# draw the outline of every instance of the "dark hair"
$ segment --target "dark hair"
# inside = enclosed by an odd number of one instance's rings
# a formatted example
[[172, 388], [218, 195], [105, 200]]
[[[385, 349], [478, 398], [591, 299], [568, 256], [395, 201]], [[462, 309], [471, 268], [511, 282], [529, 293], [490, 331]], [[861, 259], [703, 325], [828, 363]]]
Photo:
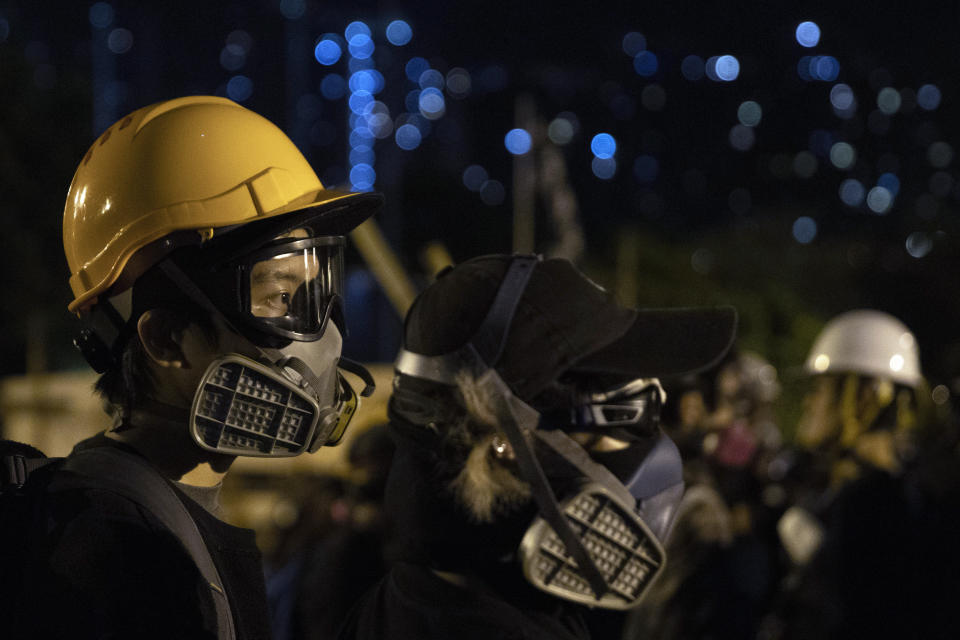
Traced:
[[168, 335], [183, 331], [191, 324], [197, 325], [211, 345], [217, 345], [217, 332], [210, 313], [188, 298], [159, 269], [153, 268], [136, 281], [133, 291], [133, 310], [125, 332], [127, 337], [113, 365], [99, 377], [94, 386], [94, 392], [101, 396], [107, 412], [115, 416], [124, 416], [154, 393], [156, 382], [150, 371], [149, 358], [136, 329], [140, 317], [147, 311], [159, 312], [156, 318], [158, 331]]

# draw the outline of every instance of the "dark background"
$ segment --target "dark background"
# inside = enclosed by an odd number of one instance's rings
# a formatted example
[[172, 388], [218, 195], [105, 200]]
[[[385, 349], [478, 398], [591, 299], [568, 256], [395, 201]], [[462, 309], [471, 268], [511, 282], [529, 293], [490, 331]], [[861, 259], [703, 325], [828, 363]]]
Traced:
[[[898, 315], [918, 335], [925, 370], [934, 382], [948, 382], [960, 369], [957, 214], [956, 161], [934, 168], [927, 157], [931, 143], [957, 144], [958, 12], [956, 3], [661, 2], [657, 3], [331, 2], [249, 1], [226, 3], [110, 2], [114, 17], [105, 28], [91, 25], [91, 2], [0, 2], [0, 206], [3, 313], [0, 317], [0, 375], [83, 366], [69, 343], [75, 327], [66, 309], [70, 296], [60, 234], [63, 202], [73, 171], [95, 136], [123, 114], [153, 102], [193, 93], [228, 95], [229, 78], [242, 73], [254, 87], [243, 103], [287, 130], [327, 184], [347, 180], [349, 113], [345, 99], [322, 99], [319, 84], [330, 73], [346, 74], [346, 56], [330, 67], [317, 63], [312, 52], [317, 39], [360, 19], [370, 26], [385, 87], [379, 96], [395, 119], [404, 110], [404, 95], [416, 86], [403, 75], [406, 60], [420, 55], [442, 74], [457, 66], [470, 72], [473, 90], [464, 98], [446, 97], [446, 111], [415, 150], [401, 150], [391, 136], [375, 142], [377, 184], [389, 201], [378, 222], [418, 284], [427, 280], [418, 256], [428, 242], [441, 240], [455, 259], [511, 250], [512, 157], [504, 147], [504, 134], [514, 127], [517, 99], [528, 99], [545, 123], [562, 112], [575, 113], [580, 131], [561, 151], [579, 212], [574, 228], [585, 244], [580, 264], [597, 280], [645, 306], [733, 303], [741, 310], [741, 345], [758, 351], [783, 370], [798, 366], [825, 319], [849, 308], [875, 307]], [[390, 360], [396, 349], [399, 321], [356, 255], [351, 255], [351, 354], [365, 360]], [[857, 178], [870, 190], [882, 173], [894, 173], [901, 184], [891, 209], [883, 215], [841, 202], [838, 191], [843, 179]], [[680, 71], [684, 57], [737, 56], [741, 73], [733, 82], [690, 81]], [[617, 138], [617, 173], [606, 181], [591, 172], [590, 138], [603, 131]], [[742, 102], [758, 102], [764, 112], [749, 150], [735, 150], [728, 139]], [[463, 169], [476, 163], [504, 187], [502, 203], [489, 205], [463, 184]], [[641, 32], [659, 64], [654, 76], [639, 76], [621, 44], [625, 33]], [[803, 81], [797, 71], [804, 55], [833, 55], [841, 66], [835, 81]], [[220, 62], [229, 35], [245, 30], [252, 43], [241, 68], [229, 71]], [[839, 118], [830, 106], [830, 89], [840, 81], [852, 87], [859, 105], [853, 118]], [[560, 234], [538, 202], [536, 249], [547, 252]], [[854, 167], [838, 170], [827, 155], [831, 143], [846, 141], [858, 150]], [[793, 35], [803, 20], [814, 20], [823, 32], [818, 46], [805, 50]], [[935, 110], [925, 110], [908, 99], [924, 84], [937, 85], [943, 97]], [[402, 47], [388, 43], [384, 29], [395, 18], [409, 22], [414, 38]], [[886, 117], [877, 110], [877, 93], [891, 86], [905, 98], [900, 110]], [[659, 169], [652, 180], [638, 181], [633, 164], [640, 155], [656, 158]], [[123, 53], [111, 53], [107, 41], [114, 29], [127, 29], [133, 44]], [[818, 225], [813, 241], [801, 244], [791, 231], [802, 216]], [[624, 249], [636, 257], [635, 283], [618, 279]], [[648, 108], [642, 91], [656, 83], [665, 97], [661, 110]], [[815, 168], [800, 175], [793, 168], [800, 157]]]

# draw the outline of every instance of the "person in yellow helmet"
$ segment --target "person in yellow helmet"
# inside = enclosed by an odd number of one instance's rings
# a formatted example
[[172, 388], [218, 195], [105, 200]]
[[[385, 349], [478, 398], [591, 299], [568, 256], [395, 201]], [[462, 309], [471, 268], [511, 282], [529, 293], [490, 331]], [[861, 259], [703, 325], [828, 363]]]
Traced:
[[[95, 386], [114, 420], [113, 429], [78, 444], [67, 460], [50, 465], [43, 501], [46, 520], [31, 548], [19, 617], [27, 637], [230, 638], [269, 637], [269, 624], [262, 570], [252, 531], [231, 526], [219, 519], [218, 490], [235, 456], [288, 457], [338, 442], [359, 400], [339, 370], [345, 367], [373, 385], [365, 369], [341, 356], [344, 235], [376, 211], [383, 201], [379, 194], [328, 190], [286, 134], [266, 119], [222, 97], [191, 96], [154, 104], [129, 114], [102, 133], [82, 159], [68, 191], [63, 223], [63, 238], [74, 298], [68, 307], [83, 323], [76, 344], [101, 376]], [[56, 610], [56, 616], [28, 614]]]

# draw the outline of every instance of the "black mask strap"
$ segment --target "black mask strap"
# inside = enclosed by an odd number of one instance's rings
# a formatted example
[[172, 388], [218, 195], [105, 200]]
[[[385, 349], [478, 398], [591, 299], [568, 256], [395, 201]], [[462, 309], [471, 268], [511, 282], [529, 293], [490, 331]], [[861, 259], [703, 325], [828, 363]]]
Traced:
[[[484, 321], [468, 345], [489, 369], [487, 375], [492, 375], [502, 388], [497, 395], [504, 401], [497, 405], [498, 423], [514, 450], [522, 476], [530, 483], [531, 491], [542, 516], [553, 528], [587, 579], [598, 599], [608, 591], [606, 581], [561, 510], [544, 472], [522, 428], [534, 430], [540, 415], [514, 395], [494, 369], [503, 352], [512, 322], [520, 300], [536, 265], [540, 260], [540, 256], [532, 255], [513, 258]], [[521, 404], [530, 414], [530, 424], [520, 425], [510, 406], [511, 401]]]

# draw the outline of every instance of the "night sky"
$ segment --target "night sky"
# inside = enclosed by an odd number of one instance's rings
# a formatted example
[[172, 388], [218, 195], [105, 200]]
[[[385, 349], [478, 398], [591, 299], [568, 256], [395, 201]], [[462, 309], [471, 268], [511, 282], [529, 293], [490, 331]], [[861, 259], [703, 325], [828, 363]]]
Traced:
[[[960, 193], [957, 183], [958, 15], [956, 3], [737, 2], [585, 3], [338, 3], [287, 0], [225, 3], [0, 3], [0, 188], [6, 242], [2, 263], [8, 304], [1, 324], [3, 372], [81, 366], [69, 345], [67, 269], [60, 244], [61, 206], [74, 168], [95, 136], [121, 115], [152, 102], [192, 93], [225, 94], [270, 118], [288, 132], [327, 183], [348, 183], [357, 164], [369, 164], [389, 202], [379, 222], [418, 283], [426, 281], [417, 256], [427, 242], [442, 241], [458, 261], [480, 253], [511, 251], [512, 157], [504, 138], [517, 125], [517, 102], [525, 99], [544, 128], [559, 117], [574, 127], [570, 140], [555, 144], [578, 208], [572, 231], [555, 226], [543, 195], [536, 202], [536, 250], [547, 252], [564, 233], [578, 233], [586, 246], [579, 263], [599, 281], [613, 287], [624, 237], [640, 252], [637, 302], [642, 305], [733, 303], [741, 308], [743, 345], [759, 350], [781, 368], [797, 364], [824, 319], [850, 308], [869, 306], [893, 312], [919, 337], [925, 369], [935, 381], [946, 381], [960, 371], [957, 216]], [[389, 129], [352, 157], [350, 110], [348, 24], [366, 23], [374, 50], [367, 64], [383, 77], [372, 98], [387, 108]], [[354, 350], [361, 358], [390, 359], [399, 321], [372, 289], [352, 317]], [[428, 88], [408, 76], [415, 56], [440, 74], [443, 116], [425, 118], [409, 92]], [[735, 57], [735, 78], [710, 80], [710, 57]], [[328, 66], [317, 61], [314, 48], [326, 35], [341, 48], [341, 58]], [[408, 22], [413, 38], [401, 47], [390, 43], [385, 30], [394, 19]], [[813, 48], [798, 43], [797, 26], [805, 20], [817, 23], [821, 36]], [[602, 132], [616, 140], [613, 158], [596, 157], [590, 143]], [[403, 124], [413, 124], [421, 141], [412, 149], [397, 144]], [[454, 91], [450, 73], [459, 68], [470, 78], [470, 91]], [[354, 255], [355, 283], [364, 283], [362, 266]]]

